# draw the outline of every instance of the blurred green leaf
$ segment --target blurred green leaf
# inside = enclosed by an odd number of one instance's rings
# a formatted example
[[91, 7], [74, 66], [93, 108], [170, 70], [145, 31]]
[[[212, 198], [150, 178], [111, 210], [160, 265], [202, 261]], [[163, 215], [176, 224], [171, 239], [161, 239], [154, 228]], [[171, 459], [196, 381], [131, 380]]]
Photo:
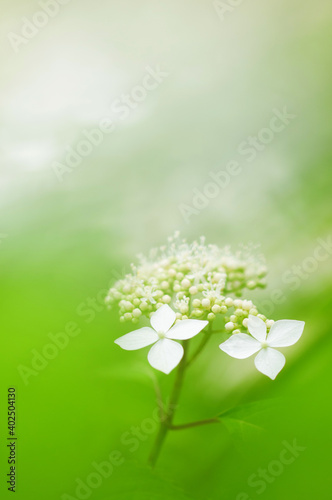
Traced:
[[270, 413], [275, 410], [276, 404], [275, 400], [262, 400], [239, 406], [228, 410], [218, 415], [219, 418], [234, 439], [247, 441], [260, 435], [266, 431], [265, 426], [268, 421]]

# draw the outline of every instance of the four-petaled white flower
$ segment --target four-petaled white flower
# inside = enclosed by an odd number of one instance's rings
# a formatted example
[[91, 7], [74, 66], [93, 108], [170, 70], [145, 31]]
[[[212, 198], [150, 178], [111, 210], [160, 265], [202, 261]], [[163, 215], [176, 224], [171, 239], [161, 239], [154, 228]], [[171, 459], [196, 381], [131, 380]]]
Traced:
[[180, 321], [172, 327], [176, 319], [176, 313], [167, 305], [162, 305], [152, 316], [150, 320], [152, 328], [148, 327], [144, 327], [127, 334], [115, 340], [115, 343], [126, 350], [136, 350], [154, 344], [151, 348], [148, 354], [148, 360], [152, 367], [167, 374], [168, 374], [178, 365], [182, 358], [184, 351], [182, 345], [173, 340], [186, 340], [192, 338], [207, 326], [208, 321], [187, 319]]
[[242, 359], [246, 358], [258, 352], [255, 358], [255, 367], [262, 373], [274, 380], [285, 364], [285, 358], [283, 354], [273, 348], [291, 346], [297, 342], [301, 336], [305, 325], [304, 321], [286, 320], [280, 320], [275, 322], [272, 326], [267, 336], [266, 324], [259, 318], [255, 316], [249, 315], [248, 326], [248, 330], [252, 336], [242, 333], [235, 334], [219, 346], [221, 350], [235, 358]]

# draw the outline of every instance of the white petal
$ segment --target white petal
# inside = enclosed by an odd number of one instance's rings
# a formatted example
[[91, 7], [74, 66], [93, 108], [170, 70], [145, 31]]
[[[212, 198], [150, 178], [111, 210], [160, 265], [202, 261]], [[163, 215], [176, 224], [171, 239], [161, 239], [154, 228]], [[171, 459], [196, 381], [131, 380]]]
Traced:
[[255, 366], [260, 372], [274, 380], [278, 374], [284, 366], [286, 361], [284, 355], [278, 351], [274, 349], [268, 347], [263, 349], [259, 352], [255, 358]]
[[305, 322], [301, 321], [289, 320], [280, 320], [275, 322], [272, 326], [268, 335], [267, 340], [269, 346], [274, 347], [283, 347], [290, 346], [294, 344], [298, 341], [302, 334], [304, 328]]
[[252, 336], [258, 340], [258, 341], [263, 342], [266, 340], [267, 330], [265, 322], [257, 316], [249, 315], [248, 324], [248, 329]]
[[176, 315], [174, 311], [166, 304], [165, 304], [156, 311], [152, 316], [150, 321], [151, 325], [156, 332], [161, 332], [166, 333], [171, 327], [175, 321]]
[[261, 346], [260, 342], [248, 335], [243, 333], [234, 334], [227, 340], [223, 343], [219, 345], [220, 349], [231, 356], [238, 359], [243, 359], [248, 357], [260, 350]]
[[164, 338], [159, 340], [150, 350], [148, 354], [148, 360], [152, 367], [156, 368], [158, 370], [168, 374], [178, 365], [181, 360], [183, 356], [183, 349], [182, 345], [178, 343], [168, 339]]
[[159, 338], [156, 332], [152, 328], [148, 327], [143, 327], [143, 328], [136, 330], [125, 335], [113, 341], [117, 344], [122, 348], [126, 350], [136, 350], [150, 345], [158, 340]]
[[189, 319], [180, 321], [169, 330], [166, 337], [171, 339], [182, 340], [190, 339], [196, 335], [208, 325], [208, 321], [196, 320]]

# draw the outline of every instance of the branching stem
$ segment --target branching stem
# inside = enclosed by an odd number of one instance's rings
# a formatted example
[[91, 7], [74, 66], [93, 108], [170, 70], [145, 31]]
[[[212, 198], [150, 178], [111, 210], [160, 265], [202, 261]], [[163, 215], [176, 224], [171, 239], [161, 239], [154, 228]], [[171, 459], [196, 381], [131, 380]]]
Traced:
[[196, 350], [188, 361], [187, 363], [187, 367], [196, 359], [205, 347], [211, 337], [212, 329], [211, 323], [209, 323], [208, 330], [207, 332], [203, 331], [204, 335], [201, 341]]
[[217, 416], [216, 418], [207, 419], [199, 421], [189, 423], [185, 424], [177, 425], [170, 425], [169, 428], [171, 430], [181, 430], [191, 428], [193, 427], [205, 425], [213, 423], [220, 423], [220, 421]]
[[160, 427], [148, 460], [150, 465], [154, 467], [160, 453], [167, 434], [169, 430], [179, 430], [212, 423], [217, 423], [218, 419], [214, 418], [186, 424], [180, 425], [173, 425], [173, 421], [175, 410], [176, 409], [182, 386], [186, 368], [195, 360], [202, 351], [210, 339], [212, 331], [211, 323], [209, 323], [208, 330], [204, 335], [202, 340], [198, 347], [189, 360], [187, 358], [189, 344], [189, 340], [184, 343], [184, 354], [182, 360], [178, 366], [175, 380], [170, 399], [165, 411], [161, 411], [163, 407], [160, 403], [161, 399], [159, 390], [157, 387], [157, 398], [160, 410]]
[[168, 432], [169, 428], [172, 424], [174, 414], [180, 394], [181, 389], [185, 372], [187, 361], [187, 354], [189, 341], [187, 341], [184, 346], [184, 354], [182, 359], [178, 367], [176, 376], [172, 392], [170, 398], [169, 403], [166, 409], [166, 413], [165, 417], [161, 419], [160, 426], [156, 439], [149, 457], [149, 462], [152, 467], [154, 466], [157, 460], [161, 450], [164, 441]]

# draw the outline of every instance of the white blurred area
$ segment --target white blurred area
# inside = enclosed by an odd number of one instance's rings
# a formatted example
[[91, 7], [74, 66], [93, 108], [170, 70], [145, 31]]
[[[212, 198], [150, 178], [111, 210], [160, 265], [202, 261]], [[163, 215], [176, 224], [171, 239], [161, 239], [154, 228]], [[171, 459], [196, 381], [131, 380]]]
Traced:
[[[273, 26], [272, 17], [277, 16], [280, 2], [271, 1], [268, 10], [259, 8], [259, 1], [249, 6], [242, 3], [221, 22], [211, 2], [163, 2], [144, 1], [108, 2], [72, 1], [60, 7], [59, 13], [52, 19], [25, 45], [20, 45], [16, 54], [8, 38], [10, 31], [20, 35], [25, 17], [31, 20], [40, 7], [36, 1], [26, 1], [6, 4], [1, 26], [2, 42], [1, 49], [4, 65], [0, 87], [2, 124], [11, 138], [4, 137], [4, 159], [6, 164], [14, 164], [28, 170], [47, 169], [56, 151], [60, 152], [63, 142], [74, 140], [81, 127], [94, 123], [110, 113], [110, 102], [139, 82], [146, 64], [162, 64], [173, 72], [167, 91], [159, 90], [157, 106], [163, 110], [170, 107], [188, 119], [199, 121], [203, 103], [210, 94], [216, 92], [216, 85], [225, 86], [219, 97], [228, 126], [222, 129], [223, 143], [232, 142], [237, 127], [239, 138], [245, 122], [249, 130], [258, 120], [247, 114], [256, 98], [255, 79], [262, 76], [257, 66], [279, 35]], [[262, 94], [259, 105], [255, 107], [257, 117], [266, 111], [266, 101], [273, 96]], [[143, 118], [158, 121], [148, 101], [140, 105], [152, 113], [141, 112]], [[270, 25], [260, 26], [266, 15], [270, 20]], [[242, 78], [246, 78], [245, 89], [240, 87]], [[123, 127], [136, 118], [132, 115]], [[306, 17], [300, 16], [299, 22], [306, 22]], [[214, 109], [209, 109], [212, 122]], [[256, 34], [255, 29], [260, 29], [260, 37]], [[243, 115], [238, 122], [239, 110]], [[271, 100], [267, 110], [275, 103]], [[216, 111], [221, 105], [215, 103]]]
[[[302, 173], [326, 147], [326, 136], [320, 132], [330, 120], [330, 111], [323, 103], [331, 89], [325, 74], [328, 60], [328, 43], [324, 54], [316, 41], [318, 36], [328, 39], [331, 4], [320, 0], [319, 5], [297, 0], [291, 3], [279, 0], [243, 2], [221, 22], [211, 1], [193, 0], [158, 2], [152, 0], [102, 1], [97, 2], [72, 0], [34, 37], [15, 54], [8, 40], [8, 32], [20, 33], [23, 17], [31, 18], [39, 7], [37, 2], [26, 0], [13, 3], [7, 0], [3, 5], [1, 32], [2, 77], [0, 82], [1, 100], [1, 200], [48, 191], [50, 211], [58, 193], [78, 202], [83, 199], [89, 206], [90, 225], [98, 225], [117, 238], [118, 246], [131, 255], [162, 241], [177, 228], [192, 237], [208, 233], [216, 243], [253, 240], [265, 243], [265, 251], [275, 252], [275, 244], [282, 241], [286, 250], [297, 224], [301, 223], [302, 200], [296, 196]], [[221, 169], [236, 156], [239, 143], [259, 131], [269, 120], [273, 108], [287, 106], [297, 117], [293, 124], [261, 153], [225, 191], [187, 225], [178, 209], [179, 204], [191, 202], [193, 189], [207, 183], [209, 171]], [[60, 185], [51, 167], [53, 161], [63, 161], [66, 146], [75, 146], [84, 129], [96, 126], [100, 119], [113, 115], [110, 108], [112, 102], [141, 82], [147, 67], [161, 65], [171, 75], [135, 109], [126, 120], [116, 121], [116, 130]], [[290, 199], [295, 213], [290, 217], [286, 209]]]

